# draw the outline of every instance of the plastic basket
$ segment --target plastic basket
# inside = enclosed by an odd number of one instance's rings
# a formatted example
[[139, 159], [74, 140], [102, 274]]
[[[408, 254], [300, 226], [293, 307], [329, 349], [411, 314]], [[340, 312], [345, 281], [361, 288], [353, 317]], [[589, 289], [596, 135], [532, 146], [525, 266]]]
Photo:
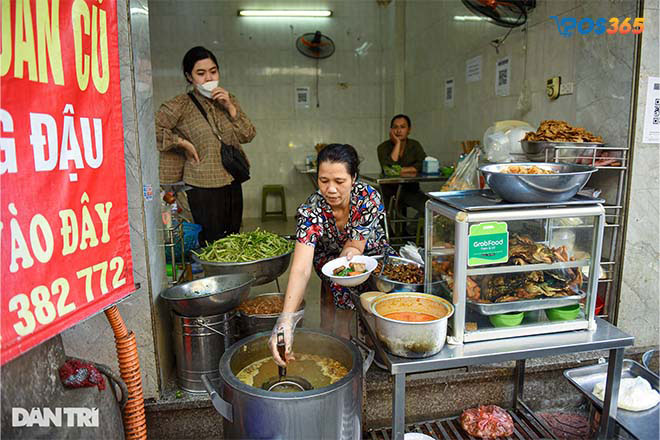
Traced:
[[[202, 226], [194, 223], [183, 222], [183, 233], [184, 251], [187, 258], [191, 250], [199, 248], [198, 236], [202, 229]], [[174, 249], [175, 259], [180, 260], [182, 256], [181, 256], [180, 234], [180, 229], [176, 229], [174, 233], [174, 238], [175, 244]], [[171, 264], [171, 253], [168, 248], [166, 252], [166, 262]]]

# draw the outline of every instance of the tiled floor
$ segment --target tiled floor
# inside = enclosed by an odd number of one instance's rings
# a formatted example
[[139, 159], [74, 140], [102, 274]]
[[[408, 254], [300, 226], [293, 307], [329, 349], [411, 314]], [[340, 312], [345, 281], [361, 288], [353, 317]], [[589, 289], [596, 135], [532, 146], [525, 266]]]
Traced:
[[[308, 284], [305, 297], [306, 307], [305, 305], [304, 327], [313, 328], [318, 328], [320, 323], [320, 280], [314, 271], [313, 271]], [[279, 234], [295, 234], [295, 218], [289, 217], [286, 222], [278, 219], [272, 219], [262, 223], [261, 218], [248, 218], [244, 219], [241, 231], [251, 231], [258, 227], [271, 232]], [[278, 291], [275, 281], [264, 285], [253, 287], [251, 290], [251, 296], [262, 293], [269, 293]], [[286, 287], [288, 283], [289, 269], [278, 279], [282, 294], [286, 291]]]

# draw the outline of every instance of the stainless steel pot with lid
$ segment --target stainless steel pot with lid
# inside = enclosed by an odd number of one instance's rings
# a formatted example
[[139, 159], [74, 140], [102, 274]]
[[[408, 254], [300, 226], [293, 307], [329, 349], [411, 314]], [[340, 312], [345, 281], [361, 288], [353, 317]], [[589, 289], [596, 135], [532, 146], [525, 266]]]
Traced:
[[219, 361], [220, 386], [217, 390], [205, 375], [202, 379], [216, 409], [224, 418], [224, 437], [237, 439], [252, 438], [268, 438], [305, 439], [310, 438], [361, 439], [362, 387], [363, 365], [361, 354], [357, 347], [348, 341], [319, 331], [299, 328], [296, 332], [293, 351], [297, 354], [312, 354], [327, 357], [341, 362], [349, 372], [336, 382], [324, 387], [301, 392], [287, 393], [269, 391], [243, 383], [236, 376], [243, 368], [271, 355], [267, 343], [271, 333], [260, 333], [241, 340], [228, 349]]

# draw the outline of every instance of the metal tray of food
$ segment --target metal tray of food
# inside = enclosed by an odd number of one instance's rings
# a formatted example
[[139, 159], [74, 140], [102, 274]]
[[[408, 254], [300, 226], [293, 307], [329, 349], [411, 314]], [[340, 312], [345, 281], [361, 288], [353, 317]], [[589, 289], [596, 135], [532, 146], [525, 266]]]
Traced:
[[575, 163], [579, 157], [585, 156], [589, 157], [595, 148], [601, 148], [605, 145], [601, 142], [579, 142], [529, 141], [521, 140], [521, 148], [529, 159], [535, 161], [551, 161], [555, 158], [556, 150], [560, 150], [557, 158], [562, 162]]
[[531, 141], [521, 140], [522, 149], [528, 154], [536, 154], [543, 153], [545, 149], [557, 147], [574, 148], [594, 148], [601, 147], [605, 144], [602, 142], [574, 142], [552, 141]]
[[[660, 404], [645, 411], [630, 411], [618, 408], [615, 420], [629, 433], [640, 440], [645, 440], [649, 439], [656, 440], [660, 437]], [[566, 370], [563, 373], [567, 380], [581, 392], [598, 408], [602, 410], [603, 402], [594, 396], [592, 392], [596, 384], [605, 380], [607, 376], [608, 363], [594, 365]], [[633, 378], [641, 376], [648, 381], [655, 390], [659, 390], [659, 376], [636, 362], [628, 359], [624, 359], [620, 378]]]
[[493, 315], [505, 313], [531, 311], [554, 308], [572, 305], [577, 303], [587, 295], [582, 290], [579, 294], [575, 295], [560, 297], [545, 297], [537, 299], [512, 301], [499, 303], [483, 303], [477, 302], [467, 299], [466, 304], [473, 310], [482, 315]]
[[473, 190], [442, 192], [432, 192], [428, 193], [429, 197], [434, 200], [441, 202], [461, 211], [480, 211], [500, 209], [514, 209], [538, 207], [543, 207], [573, 205], [584, 205], [603, 204], [605, 200], [584, 195], [578, 193], [574, 197], [567, 201], [561, 202], [540, 202], [514, 203], [505, 201], [498, 196], [490, 189], [483, 190]]

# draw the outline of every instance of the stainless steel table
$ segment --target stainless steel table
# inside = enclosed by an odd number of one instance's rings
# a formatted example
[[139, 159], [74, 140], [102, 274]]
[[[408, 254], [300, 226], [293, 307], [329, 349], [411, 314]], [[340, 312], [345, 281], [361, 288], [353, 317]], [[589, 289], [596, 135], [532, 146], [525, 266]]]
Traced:
[[[386, 176], [382, 174], [374, 174], [369, 173], [360, 175], [360, 179], [366, 182], [374, 185], [382, 190], [382, 185], [397, 185], [395, 196], [391, 200], [400, 200], [401, 194], [402, 184], [418, 182], [416, 183], [446, 182], [449, 179], [441, 174], [431, 175], [420, 174], [413, 176]], [[397, 212], [397, 208], [392, 202], [386, 208], [388, 218], [387, 222], [392, 228], [393, 232], [387, 241], [404, 241], [410, 239], [416, 239], [416, 236], [410, 236], [403, 234], [398, 234], [393, 231], [398, 231], [397, 225], [415, 221], [415, 219], [405, 218], [398, 218]], [[419, 214], [423, 217], [423, 213]]]
[[306, 167], [303, 165], [294, 165], [295, 168], [297, 172], [303, 175], [307, 175], [313, 185], [315, 189], [318, 189], [318, 184], [316, 179], [317, 173], [317, 171], [315, 167], [312, 168]]
[[533, 413], [522, 400], [524, 383], [525, 360], [531, 358], [599, 350], [609, 350], [609, 362], [607, 374], [605, 399], [603, 407], [603, 414], [598, 439], [613, 438], [620, 380], [623, 360], [624, 348], [633, 345], [634, 337], [623, 332], [604, 320], [597, 318], [597, 330], [593, 331], [584, 330], [542, 335], [469, 343], [462, 345], [446, 345], [441, 352], [434, 356], [422, 359], [409, 359], [397, 357], [385, 352], [368, 320], [359, 300], [356, 305], [359, 315], [369, 335], [373, 341], [378, 355], [394, 378], [392, 417], [392, 432], [394, 440], [402, 440], [404, 435], [405, 421], [405, 376], [409, 373], [424, 372], [515, 360], [513, 408], [524, 407], [528, 412]]
[[360, 174], [361, 179], [367, 182], [379, 185], [390, 184], [400, 184], [418, 182], [418, 183], [439, 182], [444, 182], [448, 180], [448, 178], [440, 174], [436, 175], [430, 175], [420, 174], [413, 176], [395, 176], [391, 177], [380, 174], [372, 174]]

